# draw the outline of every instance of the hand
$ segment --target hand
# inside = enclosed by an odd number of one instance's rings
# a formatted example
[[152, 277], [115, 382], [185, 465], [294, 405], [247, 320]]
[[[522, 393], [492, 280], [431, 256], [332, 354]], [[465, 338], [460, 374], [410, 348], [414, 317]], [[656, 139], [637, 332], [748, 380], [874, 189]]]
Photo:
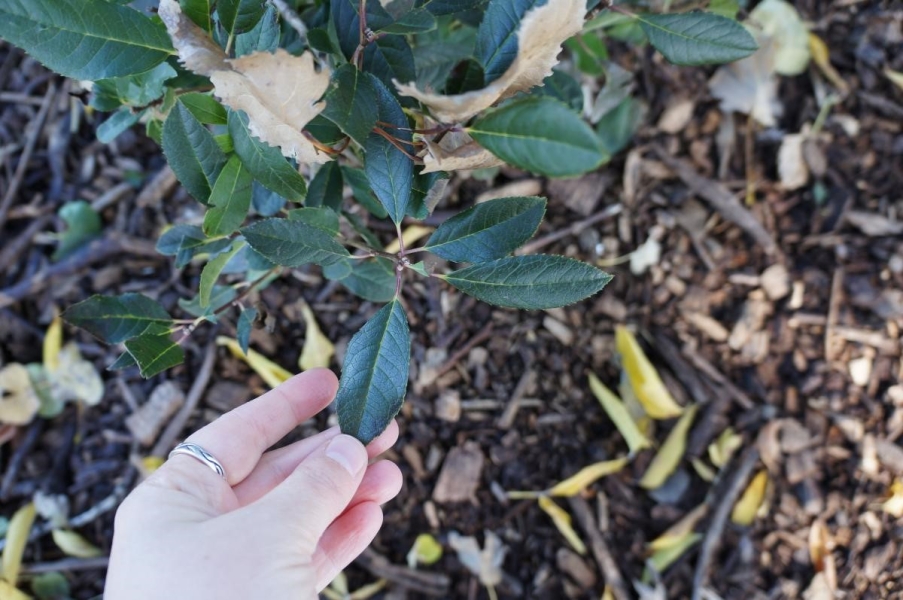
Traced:
[[381, 505], [397, 495], [403, 482], [399, 468], [388, 460], [368, 465], [368, 460], [390, 447], [398, 437], [398, 425], [394, 423], [365, 449], [359, 441], [333, 428], [281, 449], [265, 452], [300, 423], [322, 410], [334, 398], [338, 383], [330, 370], [318, 369], [300, 374], [259, 398], [228, 413], [188, 438], [220, 461], [225, 471], [225, 480], [193, 456], [175, 455], [128, 496], [116, 514], [113, 544], [104, 600], [152, 600], [183, 598], [195, 600], [298, 599], [312, 598], [371, 543], [382, 523]]

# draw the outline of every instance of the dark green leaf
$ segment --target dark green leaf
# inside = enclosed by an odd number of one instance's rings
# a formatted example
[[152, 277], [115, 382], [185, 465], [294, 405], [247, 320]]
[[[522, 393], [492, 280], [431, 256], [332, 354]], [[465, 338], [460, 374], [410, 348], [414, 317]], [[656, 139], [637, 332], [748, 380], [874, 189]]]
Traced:
[[214, 255], [220, 252], [230, 245], [231, 241], [227, 238], [211, 239], [206, 236], [200, 227], [184, 224], [180, 224], [172, 227], [163, 233], [157, 243], [156, 250], [162, 254], [176, 256], [176, 267], [181, 268], [188, 264], [196, 255], [204, 253]]
[[336, 398], [336, 408], [342, 432], [353, 436], [365, 444], [377, 437], [390, 423], [402, 406], [407, 386], [410, 357], [410, 340], [407, 319], [400, 302], [396, 300], [382, 308], [351, 339], [346, 353], [338, 392]]
[[[423, 89], [431, 89], [440, 90], [444, 89], [447, 78], [454, 67], [463, 60], [470, 57], [473, 46], [472, 38], [469, 42], [451, 41], [443, 41], [417, 46], [414, 58], [416, 73], [416, 80]], [[472, 31], [467, 28], [463, 31]]]
[[[401, 222], [411, 201], [414, 169], [412, 160], [398, 147], [381, 135], [372, 132], [366, 141], [365, 148], [364, 169], [371, 187], [382, 205], [386, 208], [389, 216], [396, 224]], [[408, 127], [408, 121], [399, 103], [386, 87], [376, 83], [379, 108], [379, 119], [389, 131], [385, 132], [399, 140], [401, 145], [412, 140], [412, 134]]]
[[238, 57], [256, 52], [273, 52], [278, 48], [281, 31], [280, 30], [278, 14], [274, 7], [268, 5], [265, 13], [258, 23], [250, 30], [235, 37], [235, 56]]
[[316, 117], [305, 126], [305, 130], [313, 136], [317, 140], [327, 145], [333, 145], [345, 139], [345, 136], [341, 129], [332, 122], [318, 114]]
[[349, 63], [340, 67], [333, 73], [328, 90], [324, 96], [326, 106], [322, 115], [336, 124], [350, 137], [362, 145], [378, 120], [378, 107], [376, 99], [376, 89], [373, 82], [373, 76], [367, 73], [363, 73]]
[[481, 203], [447, 220], [439, 226], [429, 239], [425, 248], [444, 259], [456, 262], [482, 263], [508, 255], [534, 235], [545, 213], [545, 199], [537, 197], [509, 197]]
[[202, 318], [212, 322], [218, 321], [218, 316], [214, 313], [217, 309], [230, 303], [237, 297], [237, 293], [234, 287], [226, 285], [216, 285], [213, 289], [210, 300], [209, 306], [205, 307], [200, 306], [199, 294], [190, 299], [180, 299], [178, 302], [180, 308], [195, 317]]
[[110, 143], [138, 121], [142, 113], [136, 113], [127, 107], [123, 107], [112, 115], [99, 125], [96, 131], [98, 141], [105, 143]]
[[565, 177], [577, 175], [593, 170], [607, 158], [594, 132], [581, 117], [559, 102], [550, 98], [530, 97], [515, 101], [490, 112], [468, 129], [473, 138], [481, 145], [500, 158], [515, 166], [551, 177]]
[[444, 275], [445, 280], [463, 292], [494, 305], [524, 309], [548, 309], [562, 306], [582, 300], [601, 290], [611, 279], [610, 275], [590, 265], [569, 258], [558, 256], [531, 255], [502, 258], [491, 262], [475, 265]]
[[94, 81], [91, 105], [95, 108], [102, 111], [112, 111], [123, 105], [134, 107], [144, 107], [162, 97], [166, 90], [165, 83], [178, 75], [176, 70], [164, 61], [151, 70], [135, 75]]
[[332, 161], [321, 166], [311, 181], [305, 202], [306, 207], [328, 207], [338, 211], [341, 207], [343, 196], [343, 185], [342, 170], [336, 161]]
[[644, 119], [645, 111], [645, 105], [640, 101], [632, 97], [628, 97], [613, 110], [608, 112], [598, 123], [596, 127], [597, 134], [603, 147], [610, 156], [617, 154], [628, 146]]
[[358, 235], [360, 235], [367, 245], [374, 249], [383, 250], [383, 245], [379, 238], [372, 230], [368, 228], [366, 220], [357, 214], [346, 211], [342, 211], [342, 215], [349, 223]]
[[258, 316], [258, 310], [252, 307], [248, 307], [241, 311], [236, 327], [237, 331], [236, 339], [243, 352], [247, 355], [248, 351], [251, 331]]
[[266, 0], [217, 0], [217, 14], [226, 34], [232, 36], [248, 31], [255, 27], [265, 13]]
[[336, 263], [322, 267], [322, 274], [327, 280], [334, 281], [343, 279], [349, 276], [352, 272], [353, 260], [349, 259], [345, 259]]
[[100, 217], [87, 201], [70, 201], [61, 207], [58, 214], [66, 224], [66, 230], [60, 235], [58, 247], [52, 257], [54, 261], [59, 260], [85, 244], [99, 235], [102, 229], [102, 223]]
[[[375, 43], [368, 44], [364, 52], [363, 68], [382, 82], [389, 89], [394, 89], [393, 79], [403, 82], [410, 82], [415, 80], [416, 75], [413, 52], [403, 36], [393, 35], [387, 35], [377, 39]], [[411, 98], [404, 97], [401, 102], [407, 102], [406, 106], [413, 106], [416, 102]]]
[[333, 236], [321, 229], [302, 222], [285, 219], [266, 219], [244, 228], [242, 232], [251, 247], [264, 257], [277, 265], [295, 267], [310, 263], [328, 265], [348, 257], [349, 253]]
[[510, 67], [518, 53], [518, 32], [522, 19], [530, 9], [547, 4], [547, 0], [496, 0], [489, 3], [478, 31], [475, 52], [485, 71], [485, 80], [487, 84], [497, 79]]
[[351, 273], [340, 282], [353, 293], [366, 300], [373, 302], [387, 302], [395, 296], [396, 281], [394, 267], [392, 262], [381, 257], [371, 261], [355, 261], [351, 266]]
[[227, 124], [227, 111], [218, 101], [209, 94], [194, 92], [180, 95], [179, 100], [184, 105], [201, 124], [223, 125]]
[[451, 95], [458, 94], [462, 94], [480, 89], [485, 87], [485, 76], [482, 65], [475, 59], [469, 58], [456, 65], [453, 69], [445, 87], [445, 93]]
[[426, 10], [420, 9], [414, 9], [400, 16], [396, 21], [389, 25], [381, 28], [379, 31], [383, 33], [396, 34], [405, 34], [425, 32], [436, 28], [437, 22], [435, 16]]
[[244, 221], [250, 208], [253, 177], [249, 171], [243, 165], [239, 156], [232, 155], [224, 166], [213, 187], [210, 197], [210, 203], [212, 207], [208, 209], [204, 219], [203, 230], [208, 235], [217, 236], [230, 234], [239, 228]]
[[167, 58], [173, 51], [169, 38], [162, 23], [153, 21], [134, 9], [103, 0], [13, 0], [0, 3], [0, 38], [22, 48], [50, 69], [73, 79], [94, 80], [125, 76], [148, 71]]
[[164, 124], [162, 145], [164, 153], [173, 171], [186, 190], [197, 200], [205, 204], [208, 203], [212, 188], [226, 162], [226, 158], [213, 136], [192, 114], [184, 104], [178, 103], [168, 116]]
[[[330, 18], [336, 32], [341, 49], [346, 59], [350, 60], [360, 42], [360, 20], [358, 12], [359, 6], [359, 0], [332, 0], [330, 4]], [[367, 25], [371, 30], [376, 31], [391, 24], [394, 20], [388, 12], [384, 9], [379, 1], [366, 3]]]
[[200, 278], [198, 299], [200, 307], [207, 308], [211, 303], [211, 299], [214, 285], [228, 263], [245, 247], [244, 243], [236, 242], [230, 250], [221, 253], [209, 260], [202, 270]]
[[376, 197], [371, 188], [368, 180], [366, 174], [363, 169], [345, 166], [341, 166], [341, 171], [344, 179], [351, 189], [354, 198], [372, 214], [379, 218], [385, 218], [389, 214]]
[[279, 213], [284, 207], [286, 203], [285, 198], [261, 185], [258, 181], [254, 181], [252, 188], [252, 208], [260, 215], [266, 217], [270, 217]]
[[214, 0], [178, 0], [184, 14], [205, 31], [210, 32], [213, 28], [212, 14]]
[[651, 44], [671, 62], [678, 65], [698, 65], [730, 62], [749, 56], [758, 49], [758, 45], [747, 29], [735, 21], [724, 16], [703, 12], [693, 12], [682, 14], [653, 14], [637, 15], [637, 19], [648, 37]]
[[546, 77], [541, 86], [534, 89], [533, 94], [539, 96], [547, 96], [555, 99], [566, 105], [579, 114], [582, 114], [584, 102], [583, 93], [580, 83], [576, 81], [573, 77], [562, 71], [558, 70], [554, 70], [551, 76]]
[[145, 333], [154, 334], [167, 334], [172, 326], [172, 319], [161, 305], [148, 297], [135, 293], [130, 293], [119, 296], [105, 296], [95, 295], [71, 307], [63, 314], [63, 318], [70, 323], [87, 331], [96, 337], [108, 343], [120, 343], [131, 338]]
[[107, 367], [107, 370], [114, 371], [122, 370], [136, 365], [135, 360], [129, 352], [125, 350], [113, 363]]
[[182, 347], [174, 342], [168, 333], [159, 335], [149, 334], [144, 334], [126, 341], [125, 346], [138, 365], [141, 375], [145, 378], [149, 378], [167, 369], [182, 363], [184, 359], [184, 351]]
[[594, 77], [600, 77], [604, 72], [602, 65], [608, 60], [609, 55], [605, 44], [596, 31], [588, 31], [565, 41], [565, 47], [569, 49], [576, 59], [577, 69], [581, 72]]
[[425, 174], [417, 173], [414, 178], [412, 190], [412, 200], [408, 207], [407, 214], [413, 218], [419, 220], [425, 219], [434, 209], [443, 196], [448, 183], [448, 174], [443, 172], [433, 172]]
[[56, 572], [49, 572], [35, 575], [31, 582], [32, 591], [39, 600], [66, 600], [70, 595], [70, 587], [67, 579], [62, 573]]
[[260, 141], [252, 136], [248, 128], [248, 117], [243, 113], [229, 111], [228, 124], [235, 151], [248, 171], [264, 186], [291, 201], [301, 202], [308, 191], [304, 178], [286, 159], [279, 150]]
[[437, 16], [453, 14], [478, 7], [485, 0], [426, 0], [418, 3], [418, 6], [426, 9], [433, 14]]
[[338, 214], [333, 210], [326, 208], [311, 208], [307, 207], [289, 211], [288, 219], [299, 221], [321, 229], [327, 232], [334, 237], [338, 235], [339, 231], [339, 221]]

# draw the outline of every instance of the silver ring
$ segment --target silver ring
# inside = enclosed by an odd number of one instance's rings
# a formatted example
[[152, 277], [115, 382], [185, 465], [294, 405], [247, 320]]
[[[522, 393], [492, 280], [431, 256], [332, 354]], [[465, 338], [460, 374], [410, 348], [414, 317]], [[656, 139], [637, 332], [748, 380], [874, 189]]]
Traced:
[[208, 452], [198, 445], [191, 443], [181, 443], [170, 452], [168, 457], [170, 460], [173, 456], [181, 454], [193, 457], [207, 466], [225, 480], [226, 477], [224, 469], [221, 463]]

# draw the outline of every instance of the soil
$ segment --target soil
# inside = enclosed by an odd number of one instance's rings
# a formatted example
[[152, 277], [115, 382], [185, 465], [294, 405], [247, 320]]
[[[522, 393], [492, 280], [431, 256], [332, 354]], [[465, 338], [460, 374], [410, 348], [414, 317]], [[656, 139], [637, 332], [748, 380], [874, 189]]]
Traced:
[[[713, 69], [674, 68], [649, 50], [614, 44], [612, 57], [636, 74], [636, 93], [649, 107], [633, 145], [598, 171], [578, 180], [552, 183], [504, 168], [492, 182], [457, 178], [435, 219], [510, 184], [549, 195], [549, 211], [533, 249], [603, 264], [616, 277], [601, 294], [580, 304], [547, 312], [513, 311], [481, 304], [433, 279], [408, 285], [405, 299], [411, 318], [413, 360], [408, 397], [399, 419], [402, 435], [388, 455], [405, 473], [405, 489], [385, 507], [385, 524], [370, 552], [347, 570], [352, 590], [384, 576], [390, 581], [377, 598], [489, 598], [447, 543], [452, 531], [480, 540], [491, 530], [507, 548], [500, 598], [595, 598], [620, 577], [631, 598], [644, 574], [649, 542], [701, 504], [706, 511], [695, 529], [705, 536], [639, 594], [644, 598], [690, 598], [694, 590], [731, 598], [903, 598], [903, 521], [882, 507], [903, 472], [903, 394], [900, 332], [903, 325], [903, 93], [883, 74], [887, 68], [903, 73], [903, 5], [889, 0], [800, 0], [794, 4], [831, 51], [829, 58], [850, 90], [828, 114], [821, 134], [805, 146], [813, 180], [791, 192], [779, 184], [778, 153], [782, 137], [815, 122], [828, 84], [817, 69], [781, 80], [778, 97], [785, 108], [777, 129], [750, 128], [745, 115], [723, 116], [705, 84]], [[156, 145], [136, 129], [105, 146], [94, 138], [101, 116], [85, 111], [77, 83], [60, 79], [17, 50], [3, 44], [0, 54], [0, 364], [41, 362], [41, 338], [54, 313], [95, 293], [141, 292], [157, 299], [173, 312], [198, 286], [199, 266], [178, 269], [152, 249], [165, 224], [197, 220], [199, 207], [176, 186]], [[200, 378], [201, 401], [180, 436], [268, 388], [256, 373], [213, 342], [217, 335], [235, 335], [234, 313], [201, 328], [186, 341], [187, 363], [146, 381], [133, 371], [104, 372], [118, 353], [71, 327], [65, 331], [103, 374], [107, 391], [102, 404], [2, 431], [0, 513], [8, 517], [37, 492], [64, 495], [84, 537], [108, 553], [115, 505], [141, 477], [142, 459], [153, 450], [134, 439], [125, 419], [165, 382], [186, 394]], [[508, 500], [506, 490], [544, 490], [589, 464], [623, 455], [626, 445], [589, 390], [588, 372], [616, 390], [622, 373], [615, 357], [614, 327], [629, 324], [679, 404], [700, 404], [680, 468], [663, 486], [649, 493], [637, 484], [656, 451], [642, 451], [622, 472], [601, 479], [573, 501], [558, 500], [591, 550], [579, 557], [534, 500]], [[254, 299], [267, 313], [269, 329], [254, 330], [252, 347], [294, 371], [306, 334], [298, 301], [305, 299], [341, 358], [347, 340], [376, 309], [306, 269], [277, 280]], [[25, 553], [26, 573], [59, 569], [69, 578], [75, 599], [91, 599], [102, 592], [105, 560], [66, 558], [46, 535], [39, 535]], [[92, 203], [103, 217], [104, 235], [64, 260], [52, 262], [61, 205], [78, 198]], [[738, 526], [725, 516], [754, 473], [769, 473], [765, 503], [751, 526]], [[712, 482], [702, 478], [689, 459], [709, 460], [709, 445], [729, 427], [740, 435], [742, 444]], [[421, 533], [432, 533], [446, 548], [441, 560], [409, 577], [405, 556]], [[654, 237], [662, 253], [639, 275], [621, 260]], [[324, 414], [292, 434], [287, 442], [327, 426], [333, 419]], [[653, 435], [661, 444], [674, 421], [663, 421]], [[680, 102], [689, 103], [688, 115], [673, 123]], [[744, 203], [749, 183], [755, 186], [753, 205]], [[212, 370], [202, 368], [206, 354], [214, 353]]]

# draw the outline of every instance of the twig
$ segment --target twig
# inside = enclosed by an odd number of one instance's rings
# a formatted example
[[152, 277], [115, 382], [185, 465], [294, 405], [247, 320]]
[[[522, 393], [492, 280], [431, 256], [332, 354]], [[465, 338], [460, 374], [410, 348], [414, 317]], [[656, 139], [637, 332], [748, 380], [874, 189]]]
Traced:
[[520, 255], [524, 255], [534, 253], [542, 248], [566, 237], [578, 234], [585, 229], [599, 222], [617, 215], [622, 212], [622, 205], [618, 203], [606, 207], [597, 213], [574, 223], [569, 226], [537, 239], [521, 247], [515, 254]]
[[481, 343], [492, 336], [493, 332], [493, 324], [490, 322], [479, 332], [469, 340], [448, 359], [437, 371], [435, 377], [437, 379], [449, 371], [465, 356], [469, 353], [472, 348]]
[[52, 221], [52, 215], [45, 215], [32, 221], [25, 230], [18, 235], [13, 241], [4, 244], [3, 250], [0, 253], [0, 273], [6, 272], [15, 259], [20, 258], [23, 253], [32, 239]]
[[0, 485], [0, 499], [4, 502], [8, 500], [12, 487], [16, 480], [18, 473], [25, 458], [34, 446], [43, 430], [44, 419], [36, 419], [28, 428], [25, 436], [21, 443], [16, 449], [3, 476], [2, 485]]
[[744, 408], [748, 410], [753, 408], [756, 404], [749, 396], [735, 385], [713, 365], [689, 346], [685, 344], [682, 348], [682, 354], [700, 371], [716, 383], [722, 387]]
[[515, 387], [502, 414], [497, 421], [497, 427], [503, 430], [507, 430], [511, 428], [522, 404], [522, 400], [528, 389], [535, 385], [537, 375], [535, 371], [532, 367], [532, 362], [528, 362], [524, 367], [524, 372]]
[[176, 440], [181, 433], [203, 394], [211, 377], [216, 355], [216, 346], [215, 341], [211, 341], [207, 346], [201, 367], [187, 396], [184, 404], [180, 410], [170, 422], [158, 440], [150, 454], [152, 456], [164, 457], [172, 448]]
[[55, 561], [38, 563], [30, 565], [22, 565], [22, 573], [34, 574], [64, 571], [78, 571], [107, 569], [109, 562], [109, 557], [103, 556], [90, 558], [68, 558]]
[[147, 182], [138, 195], [135, 201], [136, 206], [142, 208], [147, 207], [158, 202], [176, 186], [178, 182], [176, 177], [170, 166], [166, 165]]
[[389, 141], [392, 145], [400, 151], [415, 164], [422, 164], [422, 159], [409, 153], [401, 144], [407, 144], [414, 146], [413, 142], [408, 142], [404, 140], [399, 140], [391, 135], [387, 132], [379, 127], [374, 127], [373, 132]]
[[591, 510], [586, 500], [578, 496], [569, 498], [569, 503], [578, 523], [590, 539], [591, 550], [608, 586], [616, 600], [630, 600], [631, 596], [627, 590], [627, 586], [604, 538], [596, 523]]
[[759, 458], [758, 451], [754, 445], [749, 447], [738, 461], [737, 469], [733, 471], [733, 477], [724, 494], [719, 500], [707, 529], [700, 549], [699, 556], [694, 575], [693, 584], [692, 600], [700, 600], [703, 586], [707, 584], [709, 567], [722, 536], [729, 515], [737, 499], [744, 489], [747, 481]]
[[829, 305], [825, 330], [824, 347], [825, 361], [830, 365], [834, 360], [835, 351], [834, 350], [835, 325], [837, 324], [839, 314], [840, 296], [842, 291], [844, 276], [844, 269], [842, 267], [835, 269], [830, 290]]
[[0, 230], [1, 232], [6, 221], [8, 212], [22, 182], [33, 152], [43, 127], [44, 123], [56, 96], [56, 88], [55, 84], [50, 84], [44, 98], [41, 106], [36, 117], [30, 124], [32, 128], [29, 132], [14, 175], [5, 194], [0, 202]]
[[308, 30], [306, 24], [300, 18], [296, 12], [289, 7], [285, 0], [268, 0], [286, 21], [298, 34], [303, 45], [307, 45], [307, 40]]
[[136, 254], [145, 257], [164, 258], [156, 252], [153, 242], [116, 234], [112, 234], [88, 244], [62, 261], [48, 267], [41, 272], [10, 287], [0, 291], [0, 310], [46, 288], [54, 279], [75, 273], [94, 263], [101, 262], [126, 253]]
[[368, 547], [355, 561], [356, 564], [376, 576], [390, 581], [403, 588], [429, 596], [442, 597], [447, 597], [450, 581], [447, 576], [439, 573], [431, 573], [423, 571], [415, 571], [408, 568], [392, 564], [384, 557]]

